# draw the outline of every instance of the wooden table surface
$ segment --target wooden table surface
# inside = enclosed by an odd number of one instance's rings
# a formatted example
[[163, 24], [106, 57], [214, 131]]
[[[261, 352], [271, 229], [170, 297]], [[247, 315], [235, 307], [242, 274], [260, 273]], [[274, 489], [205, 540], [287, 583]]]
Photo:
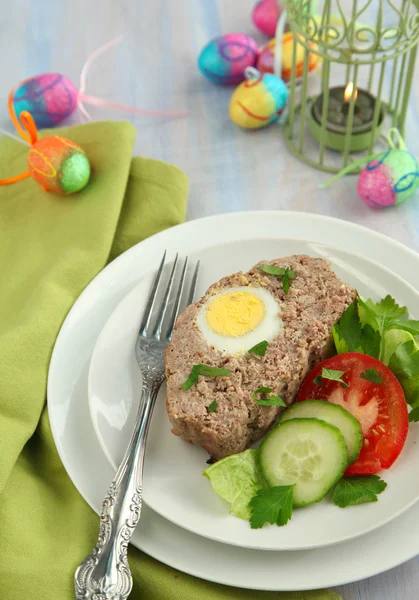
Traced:
[[[218, 213], [255, 209], [282, 209], [312, 212], [346, 219], [379, 231], [415, 249], [419, 249], [419, 196], [393, 209], [373, 211], [357, 198], [355, 177], [345, 177], [326, 190], [318, 189], [327, 176], [299, 161], [289, 153], [278, 125], [256, 132], [244, 132], [235, 127], [228, 118], [228, 102], [232, 90], [213, 85], [201, 76], [195, 64], [200, 50], [211, 38], [222, 33], [237, 31], [249, 33], [261, 44], [265, 39], [254, 29], [250, 19], [253, 0], [70, 0], [4, 0], [0, 24], [0, 45], [2, 56], [0, 87], [1, 114], [0, 126], [13, 131], [6, 109], [6, 100], [10, 89], [23, 78], [46, 72], [61, 72], [77, 84], [84, 61], [91, 52], [118, 35], [124, 36], [121, 44], [97, 60], [88, 76], [87, 93], [118, 102], [154, 109], [188, 109], [189, 117], [181, 119], [130, 117], [138, 132], [135, 153], [174, 163], [186, 171], [191, 183], [188, 215], [191, 219]], [[419, 596], [419, 557], [382, 575], [336, 589], [345, 600], [416, 600]], [[408, 115], [406, 141], [411, 152], [419, 157], [419, 70], [418, 65]], [[91, 113], [94, 119], [124, 119], [126, 115], [93, 107]], [[72, 122], [80, 122], [80, 115], [74, 115]]]

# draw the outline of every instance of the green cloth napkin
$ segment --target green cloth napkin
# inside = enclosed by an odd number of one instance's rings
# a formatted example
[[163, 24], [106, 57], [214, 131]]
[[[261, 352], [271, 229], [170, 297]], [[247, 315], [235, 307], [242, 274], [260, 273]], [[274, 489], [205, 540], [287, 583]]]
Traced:
[[[188, 185], [185, 175], [176, 168], [154, 160], [131, 158], [136, 130], [127, 123], [104, 122], [53, 131], [76, 141], [86, 152], [92, 164], [92, 180], [79, 195], [64, 197], [46, 193], [32, 179], [0, 189], [0, 444], [0, 597], [5, 600], [74, 600], [73, 575], [76, 567], [92, 548], [97, 538], [98, 518], [79, 495], [65, 472], [54, 446], [45, 405], [48, 366], [55, 339], [66, 314], [83, 289], [110, 260], [143, 238], [184, 220]], [[339, 598], [328, 591], [293, 593], [266, 593], [239, 590], [205, 582], [175, 571], [131, 547], [129, 557], [135, 582], [131, 598], [141, 600], [222, 600], [226, 599], [329, 600]], [[0, 140], [0, 178], [9, 177], [26, 169], [27, 147], [7, 138]]]

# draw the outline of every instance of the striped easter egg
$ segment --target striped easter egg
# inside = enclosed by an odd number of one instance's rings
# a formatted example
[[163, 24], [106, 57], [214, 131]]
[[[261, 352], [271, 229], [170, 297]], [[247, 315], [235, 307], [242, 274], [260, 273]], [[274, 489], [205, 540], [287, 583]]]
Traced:
[[13, 106], [16, 114], [19, 118], [20, 113], [25, 110], [30, 112], [33, 117], [38, 128], [54, 127], [73, 113], [77, 105], [77, 101], [78, 91], [70, 80], [63, 75], [55, 73], [49, 73], [27, 79], [19, 84], [13, 94]]
[[202, 74], [213, 82], [225, 85], [237, 84], [245, 79], [244, 71], [247, 67], [255, 65], [258, 55], [258, 47], [256, 43], [250, 36], [239, 33], [231, 33], [219, 37], [209, 42], [201, 52], [198, 61], [198, 66]]

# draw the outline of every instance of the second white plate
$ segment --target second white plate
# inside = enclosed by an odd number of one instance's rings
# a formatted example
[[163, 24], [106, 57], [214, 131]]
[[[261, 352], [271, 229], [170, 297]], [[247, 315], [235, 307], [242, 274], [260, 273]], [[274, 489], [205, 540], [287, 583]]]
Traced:
[[[208, 538], [243, 547], [270, 550], [293, 550], [314, 548], [338, 543], [359, 536], [383, 525], [411, 506], [419, 498], [419, 480], [415, 475], [419, 458], [419, 428], [412, 428], [402, 455], [391, 470], [382, 475], [389, 485], [377, 504], [340, 509], [327, 500], [307, 508], [295, 511], [291, 522], [285, 528], [268, 527], [255, 531], [247, 523], [228, 514], [228, 505], [213, 493], [209, 481], [201, 476], [208, 456], [203, 450], [185, 443], [171, 434], [171, 426], [165, 411], [165, 387], [160, 392], [152, 422], [147, 449], [144, 492], [145, 501], [158, 513], [180, 526]], [[89, 374], [89, 404], [93, 423], [101, 445], [112, 465], [116, 467], [122, 458], [133, 428], [141, 387], [141, 378], [133, 350], [144, 303], [153, 277], [150, 272], [120, 303], [107, 322], [100, 335], [93, 354]], [[197, 296], [202, 295], [209, 285], [223, 276], [238, 270], [245, 270], [261, 259], [303, 253], [325, 258], [331, 263], [336, 274], [364, 294], [376, 300], [390, 293], [401, 303], [413, 309], [419, 301], [417, 292], [405, 281], [380, 265], [350, 252], [313, 242], [272, 238], [256, 239], [243, 231], [243, 239], [214, 246], [211, 232], [202, 232], [199, 245], [195, 244], [194, 259], [200, 259], [202, 267]]]

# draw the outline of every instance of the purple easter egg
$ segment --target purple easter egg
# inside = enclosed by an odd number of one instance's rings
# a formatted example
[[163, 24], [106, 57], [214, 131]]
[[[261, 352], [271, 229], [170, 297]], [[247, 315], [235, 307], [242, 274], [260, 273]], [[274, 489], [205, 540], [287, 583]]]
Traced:
[[239, 33], [231, 33], [219, 37], [208, 43], [201, 52], [198, 61], [198, 66], [202, 74], [213, 82], [225, 85], [237, 84], [245, 79], [244, 73], [246, 68], [255, 65], [258, 57], [258, 47], [256, 43], [250, 36]]
[[53, 127], [61, 122], [73, 113], [76, 108], [78, 92], [72, 82], [66, 77], [60, 74], [54, 73], [49, 73], [27, 79], [18, 86], [13, 95], [13, 104], [16, 115], [19, 116], [22, 111], [26, 110], [30, 112], [39, 128]]

